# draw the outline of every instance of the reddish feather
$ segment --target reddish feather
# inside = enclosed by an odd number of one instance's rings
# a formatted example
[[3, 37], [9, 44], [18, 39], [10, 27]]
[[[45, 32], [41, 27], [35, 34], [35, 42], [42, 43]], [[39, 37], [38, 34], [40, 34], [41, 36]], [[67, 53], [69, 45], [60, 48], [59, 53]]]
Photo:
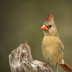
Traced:
[[64, 64], [59, 64], [62, 68], [64, 71], [72, 72], [72, 68], [69, 66], [64, 62]]
[[47, 20], [50, 21], [53, 17], [53, 15], [49, 13], [46, 18], [46, 22]]

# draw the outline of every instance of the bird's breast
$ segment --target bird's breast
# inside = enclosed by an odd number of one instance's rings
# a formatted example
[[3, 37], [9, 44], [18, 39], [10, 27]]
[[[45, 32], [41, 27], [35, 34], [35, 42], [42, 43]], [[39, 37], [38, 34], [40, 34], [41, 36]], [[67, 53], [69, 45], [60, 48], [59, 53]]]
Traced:
[[[58, 41], [59, 39], [58, 38], [51, 36], [45, 36], [42, 41], [42, 49], [43, 57], [44, 57], [46, 61], [50, 62], [52, 64], [56, 64], [56, 63], [61, 61], [62, 57], [62, 52], [60, 48], [58, 48], [57, 42], [60, 42]], [[59, 51], [59, 52], [58, 53], [58, 51]], [[61, 54], [61, 55], [60, 56], [60, 54]]]
[[42, 46], [43, 48], [50, 47], [54, 47], [56, 43], [56, 41], [55, 37], [51, 36], [45, 36], [42, 41]]

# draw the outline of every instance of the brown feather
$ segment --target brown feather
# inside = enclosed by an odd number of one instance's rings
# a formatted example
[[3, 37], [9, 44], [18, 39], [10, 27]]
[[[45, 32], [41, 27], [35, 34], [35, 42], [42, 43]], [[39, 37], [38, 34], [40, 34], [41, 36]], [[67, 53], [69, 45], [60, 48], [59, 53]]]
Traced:
[[53, 15], [49, 13], [46, 18], [46, 22], [47, 20], [50, 21], [51, 21], [53, 17]]

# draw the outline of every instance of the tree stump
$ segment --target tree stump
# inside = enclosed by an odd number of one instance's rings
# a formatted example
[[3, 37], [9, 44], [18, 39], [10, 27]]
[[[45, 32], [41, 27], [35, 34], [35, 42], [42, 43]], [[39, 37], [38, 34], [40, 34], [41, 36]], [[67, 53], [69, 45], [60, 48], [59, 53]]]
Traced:
[[51, 69], [47, 64], [37, 60], [33, 60], [31, 53], [30, 47], [27, 43], [26, 41], [25, 44], [21, 44], [18, 48], [14, 49], [9, 56], [9, 61], [11, 72], [53, 72], [55, 71]]

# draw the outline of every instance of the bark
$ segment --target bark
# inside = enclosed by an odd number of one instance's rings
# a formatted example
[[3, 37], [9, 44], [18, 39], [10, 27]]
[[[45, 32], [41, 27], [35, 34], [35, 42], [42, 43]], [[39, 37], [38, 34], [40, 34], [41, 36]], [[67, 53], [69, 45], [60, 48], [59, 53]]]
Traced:
[[25, 44], [21, 44], [18, 48], [14, 49], [9, 56], [9, 63], [11, 71], [12, 72], [53, 72], [55, 71], [51, 69], [47, 64], [37, 60], [33, 60], [31, 53], [30, 47], [27, 43], [26, 41]]

